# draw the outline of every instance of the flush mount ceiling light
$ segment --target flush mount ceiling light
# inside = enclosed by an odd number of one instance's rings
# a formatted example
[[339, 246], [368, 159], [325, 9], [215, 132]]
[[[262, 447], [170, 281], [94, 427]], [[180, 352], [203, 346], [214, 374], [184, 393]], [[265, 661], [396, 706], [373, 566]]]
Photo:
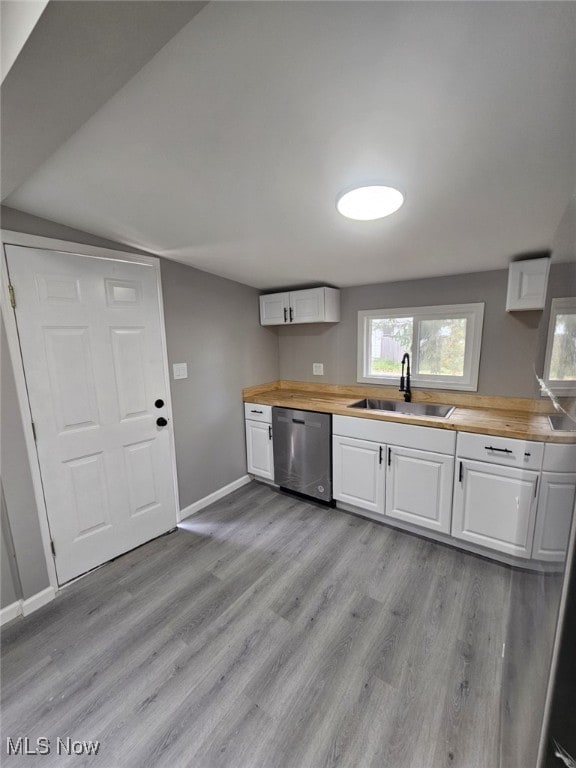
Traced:
[[356, 188], [343, 193], [337, 199], [337, 210], [344, 216], [351, 219], [367, 221], [385, 217], [397, 211], [402, 205], [404, 201], [404, 195], [395, 188], [381, 185], [371, 185]]

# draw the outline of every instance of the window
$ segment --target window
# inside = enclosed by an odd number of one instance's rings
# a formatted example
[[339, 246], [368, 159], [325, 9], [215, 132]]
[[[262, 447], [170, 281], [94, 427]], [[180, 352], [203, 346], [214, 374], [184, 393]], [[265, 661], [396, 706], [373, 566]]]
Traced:
[[560, 394], [576, 394], [576, 298], [552, 299], [545, 361], [544, 378], [548, 387], [554, 392]]
[[397, 384], [401, 371], [401, 358], [406, 351], [410, 354], [412, 382], [423, 387], [468, 390], [476, 390], [477, 386], [484, 307], [484, 303], [470, 304], [412, 308], [359, 311], [358, 316], [358, 381], [379, 384]]

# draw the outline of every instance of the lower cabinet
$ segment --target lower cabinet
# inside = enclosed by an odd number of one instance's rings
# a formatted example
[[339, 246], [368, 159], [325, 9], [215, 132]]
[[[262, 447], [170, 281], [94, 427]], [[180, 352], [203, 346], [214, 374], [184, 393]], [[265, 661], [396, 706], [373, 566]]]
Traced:
[[490, 551], [526, 560], [560, 562], [564, 560], [576, 502], [576, 445], [563, 446], [473, 433], [458, 433], [457, 439], [450, 433], [437, 429], [347, 417], [334, 416], [333, 425], [338, 432], [333, 435], [333, 491], [336, 500], [389, 519], [430, 530], [479, 547], [488, 556]]
[[454, 457], [426, 451], [390, 446], [387, 449], [387, 469], [385, 515], [389, 517], [444, 533], [450, 533], [451, 528]]
[[384, 446], [375, 442], [334, 435], [333, 440], [333, 495], [335, 499], [382, 515], [384, 511]]
[[431, 452], [385, 445], [380, 443], [335, 435], [333, 439], [333, 486], [335, 499], [381, 515], [446, 533], [450, 533], [454, 457]]
[[576, 473], [542, 472], [537, 516], [532, 553], [532, 557], [537, 560], [561, 562], [565, 559], [565, 555], [569, 538], [571, 522], [576, 499]]
[[272, 437], [272, 428], [271, 424], [259, 421], [246, 420], [247, 466], [248, 472], [256, 476], [273, 481], [274, 477], [273, 444]]
[[454, 487], [452, 534], [455, 538], [518, 557], [531, 558], [535, 524], [539, 472], [462, 459], [458, 464]]

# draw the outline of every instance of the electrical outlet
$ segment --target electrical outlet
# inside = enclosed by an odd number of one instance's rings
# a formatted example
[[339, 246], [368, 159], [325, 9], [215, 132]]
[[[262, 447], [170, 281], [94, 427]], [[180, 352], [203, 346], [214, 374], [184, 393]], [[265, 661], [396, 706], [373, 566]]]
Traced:
[[176, 379], [184, 379], [188, 377], [187, 363], [177, 363], [173, 365], [173, 377], [176, 381]]
[[322, 363], [313, 363], [313, 375], [324, 375], [324, 367]]

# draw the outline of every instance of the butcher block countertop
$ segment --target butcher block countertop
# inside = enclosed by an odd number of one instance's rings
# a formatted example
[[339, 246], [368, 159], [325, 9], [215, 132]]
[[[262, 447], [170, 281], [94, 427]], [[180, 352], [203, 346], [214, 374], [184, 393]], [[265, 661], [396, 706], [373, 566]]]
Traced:
[[[550, 427], [547, 415], [555, 412], [548, 399], [511, 398], [435, 390], [413, 389], [411, 401], [454, 405], [456, 410], [447, 418], [409, 415], [349, 408], [351, 404], [366, 397], [390, 400], [402, 400], [404, 395], [392, 387], [327, 385], [283, 380], [246, 388], [243, 392], [244, 401], [248, 402], [349, 416], [433, 427], [437, 428], [553, 443], [576, 443], [576, 432], [556, 431]], [[561, 401], [564, 407], [573, 413], [574, 399]]]

